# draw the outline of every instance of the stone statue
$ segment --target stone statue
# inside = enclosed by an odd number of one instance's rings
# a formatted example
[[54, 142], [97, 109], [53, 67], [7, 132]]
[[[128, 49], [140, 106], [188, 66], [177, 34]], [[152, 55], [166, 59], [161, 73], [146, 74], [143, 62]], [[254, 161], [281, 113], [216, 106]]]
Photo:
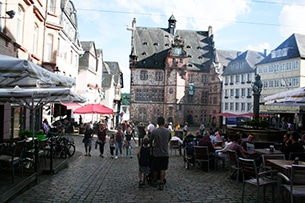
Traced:
[[263, 85], [261, 79], [260, 80], [260, 75], [256, 74], [255, 79], [255, 80], [252, 84], [252, 90], [254, 94], [260, 95], [260, 94], [262, 90]]

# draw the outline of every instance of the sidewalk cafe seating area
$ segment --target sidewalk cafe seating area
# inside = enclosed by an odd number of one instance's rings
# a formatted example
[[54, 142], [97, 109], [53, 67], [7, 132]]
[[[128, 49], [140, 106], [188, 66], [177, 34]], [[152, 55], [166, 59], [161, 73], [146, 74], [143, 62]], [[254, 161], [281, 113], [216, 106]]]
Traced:
[[[0, 202], [5, 202], [13, 196], [28, 186], [33, 185], [37, 183], [39, 177], [44, 174], [52, 174], [56, 173], [67, 165], [67, 159], [53, 159], [51, 164], [50, 158], [44, 148], [47, 140], [43, 140], [38, 142], [34, 142], [38, 145], [33, 145], [33, 139], [27, 139], [22, 140], [18, 139], [3, 140], [0, 144]], [[37, 147], [37, 155], [34, 154], [35, 147]], [[37, 162], [35, 162], [35, 156], [37, 156]]]

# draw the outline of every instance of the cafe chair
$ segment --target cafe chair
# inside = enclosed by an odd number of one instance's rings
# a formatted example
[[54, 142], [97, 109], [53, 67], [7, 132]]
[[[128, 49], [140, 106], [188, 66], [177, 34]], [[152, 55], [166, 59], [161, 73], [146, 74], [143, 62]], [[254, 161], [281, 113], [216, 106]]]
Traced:
[[298, 160], [305, 161], [305, 152], [290, 152], [289, 156], [289, 160], [295, 160], [296, 156], [297, 157], [300, 159]]
[[229, 160], [230, 165], [229, 170], [229, 177], [230, 179], [233, 178], [236, 173], [236, 180], [238, 181], [241, 169], [238, 158], [237, 152], [234, 150], [228, 150]]
[[279, 181], [280, 183], [280, 188], [283, 188], [290, 193], [290, 202], [293, 203], [295, 197], [305, 197], [305, 165], [298, 165], [292, 164], [290, 172], [290, 178], [287, 177], [287, 176], [280, 172], [278, 174], [279, 179], [283, 181]]
[[174, 151], [176, 156], [176, 154], [177, 149], [179, 153], [180, 153], [179, 149], [180, 151], [180, 145], [178, 140], [170, 140], [170, 147], [171, 155], [173, 150]]
[[14, 143], [11, 147], [10, 151], [7, 152], [7, 154], [4, 154], [0, 155], [0, 163], [6, 166], [8, 166], [8, 168], [12, 170], [12, 183], [14, 183], [15, 169], [15, 167], [19, 167], [19, 168], [21, 172], [21, 176], [23, 176], [23, 162], [25, 146], [25, 140], [20, 140], [22, 141], [17, 141], [15, 145]]
[[207, 169], [208, 173], [210, 169], [210, 162], [213, 162], [215, 165], [216, 166], [215, 158], [214, 154], [209, 152], [209, 150], [208, 146], [194, 146], [195, 163], [199, 163], [199, 164], [202, 169], [202, 164], [203, 162], [207, 163]]
[[257, 187], [257, 193], [256, 202], [261, 202], [263, 201], [259, 201], [260, 189], [262, 186], [263, 188], [264, 202], [265, 200], [265, 187], [269, 185], [273, 186], [272, 187], [272, 200], [274, 203], [274, 189], [277, 184], [277, 180], [266, 178], [266, 174], [276, 173], [278, 171], [271, 170], [260, 172], [258, 172], [258, 168], [257, 168], [255, 160], [251, 159], [238, 158], [241, 166], [241, 170], [243, 178], [242, 200], [244, 203], [245, 185], [248, 184], [253, 185]]

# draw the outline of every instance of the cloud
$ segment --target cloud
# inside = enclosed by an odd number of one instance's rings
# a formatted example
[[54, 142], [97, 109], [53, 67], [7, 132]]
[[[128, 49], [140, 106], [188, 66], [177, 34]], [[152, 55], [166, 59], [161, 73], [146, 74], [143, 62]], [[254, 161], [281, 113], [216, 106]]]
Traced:
[[265, 42], [254, 46], [252, 45], [248, 45], [246, 48], [246, 50], [251, 50], [261, 52], [263, 52], [265, 49], [267, 53], [268, 56], [268, 54], [271, 50], [271, 47], [269, 43], [267, 42]]
[[304, 6], [292, 5], [286, 5], [288, 6], [284, 6], [280, 14], [279, 19], [281, 25], [280, 30], [281, 35], [286, 38], [295, 33], [305, 34], [304, 20], [305, 18], [305, 11], [304, 13], [305, 8]]

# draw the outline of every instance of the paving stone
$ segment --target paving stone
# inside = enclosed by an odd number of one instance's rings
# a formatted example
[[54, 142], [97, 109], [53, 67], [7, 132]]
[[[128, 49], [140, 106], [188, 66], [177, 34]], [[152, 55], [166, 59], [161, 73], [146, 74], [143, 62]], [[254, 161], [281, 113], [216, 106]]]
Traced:
[[[18, 196], [9, 202], [67, 202], [71, 203], [80, 202], [155, 202], [159, 203], [166, 202], [190, 202], [194, 203], [221, 202], [241, 202], [242, 183], [228, 179], [229, 170], [227, 169], [205, 171], [196, 166], [189, 169], [184, 169], [183, 157], [172, 155], [169, 160], [169, 167], [166, 177], [167, 182], [162, 192], [156, 188], [149, 186], [143, 189], [138, 187], [138, 162], [135, 155], [138, 147], [133, 147], [133, 152], [134, 158], [124, 157], [120, 157], [116, 160], [110, 158], [108, 143], [106, 143], [105, 148], [106, 153], [104, 158], [99, 157], [99, 150], [92, 149], [92, 157], [83, 156], [84, 152], [84, 148], [81, 142], [82, 137], [76, 136], [74, 137], [77, 152], [71, 161], [69, 160], [68, 167], [56, 174], [44, 178], [37, 184]], [[245, 198], [245, 202], [250, 203], [256, 201], [256, 192], [255, 187], [248, 186], [246, 189], [247, 194]], [[271, 189], [266, 189], [266, 202], [272, 202]]]

